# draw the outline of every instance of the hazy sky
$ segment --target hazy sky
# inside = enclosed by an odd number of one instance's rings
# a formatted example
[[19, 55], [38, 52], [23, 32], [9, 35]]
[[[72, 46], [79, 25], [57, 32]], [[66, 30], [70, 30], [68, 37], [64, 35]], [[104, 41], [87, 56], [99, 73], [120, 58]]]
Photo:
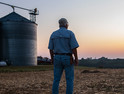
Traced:
[[[63, 17], [68, 19], [69, 25], [69, 29], [73, 31], [78, 41], [80, 46], [78, 49], [79, 54], [79, 58], [85, 58], [89, 57], [98, 58], [104, 56], [104, 57], [115, 58], [124, 58], [124, 0], [0, 0], [0, 2], [3, 2], [23, 7], [31, 9], [38, 8], [40, 14], [37, 18], [37, 22], [38, 26], [37, 31], [37, 50], [38, 55], [45, 57], [45, 56], [49, 57], [48, 48], [48, 44], [49, 38], [52, 32], [58, 29], [58, 20]], [[12, 12], [12, 8], [0, 4], [0, 17], [7, 15], [7, 14]], [[27, 11], [16, 9], [16, 12], [29, 19], [29, 15]]]

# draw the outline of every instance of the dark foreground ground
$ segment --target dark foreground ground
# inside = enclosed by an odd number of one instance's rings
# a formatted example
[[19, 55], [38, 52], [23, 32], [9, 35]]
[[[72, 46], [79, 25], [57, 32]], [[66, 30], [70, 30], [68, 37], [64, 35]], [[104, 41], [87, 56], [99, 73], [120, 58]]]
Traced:
[[[20, 70], [15, 71], [17, 70], [15, 69], [14, 71], [10, 70], [0, 70], [0, 94], [51, 94], [52, 83], [53, 79], [53, 72], [52, 68], [49, 68], [45, 70], [40, 70], [40, 67], [39, 70], [35, 70], [31, 71], [30, 68], [28, 71], [27, 69], [22, 71], [20, 67]], [[93, 69], [83, 68], [76, 68], [75, 71], [74, 90], [74, 94], [124, 94], [124, 69], [99, 69], [91, 68]], [[66, 88], [66, 86], [65, 75], [63, 74], [60, 84], [59, 92], [61, 92], [58, 94], [65, 94]], [[12, 72], [9, 72], [10, 71]]]

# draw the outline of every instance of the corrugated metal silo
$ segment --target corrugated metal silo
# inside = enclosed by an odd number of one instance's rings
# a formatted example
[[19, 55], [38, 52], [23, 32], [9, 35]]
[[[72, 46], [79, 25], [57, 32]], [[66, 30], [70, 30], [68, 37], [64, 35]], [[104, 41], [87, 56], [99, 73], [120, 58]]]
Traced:
[[13, 12], [2, 18], [0, 20], [0, 51], [0, 58], [5, 59], [3, 60], [8, 60], [12, 65], [17, 66], [32, 66], [37, 65], [37, 29], [37, 24], [29, 20], [14, 12]]

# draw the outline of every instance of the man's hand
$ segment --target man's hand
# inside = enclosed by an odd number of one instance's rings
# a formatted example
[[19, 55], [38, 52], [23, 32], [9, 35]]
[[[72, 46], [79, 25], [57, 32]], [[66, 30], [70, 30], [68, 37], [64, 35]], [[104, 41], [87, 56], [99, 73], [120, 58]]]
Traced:
[[53, 57], [54, 55], [53, 50], [49, 50], [51, 58], [51, 64], [53, 64]]
[[73, 56], [71, 56], [70, 59], [70, 64], [72, 65], [74, 63]]
[[75, 47], [73, 50], [72, 48], [73, 55], [74, 53], [75, 60], [74, 60], [76, 67], [78, 64], [78, 60], [77, 49]]
[[75, 59], [75, 66], [78, 66], [78, 59]]
[[53, 64], [53, 59], [50, 60], [51, 64]]

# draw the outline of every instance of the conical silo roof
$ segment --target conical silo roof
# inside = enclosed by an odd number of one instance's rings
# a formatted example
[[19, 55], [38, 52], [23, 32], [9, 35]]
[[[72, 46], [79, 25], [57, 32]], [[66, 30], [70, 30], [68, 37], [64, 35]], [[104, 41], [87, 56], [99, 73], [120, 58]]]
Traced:
[[17, 12], [13, 12], [9, 14], [1, 18], [0, 17], [0, 21], [4, 22], [5, 21], [9, 21], [22, 22], [31, 22], [31, 21], [24, 17], [16, 13]]

